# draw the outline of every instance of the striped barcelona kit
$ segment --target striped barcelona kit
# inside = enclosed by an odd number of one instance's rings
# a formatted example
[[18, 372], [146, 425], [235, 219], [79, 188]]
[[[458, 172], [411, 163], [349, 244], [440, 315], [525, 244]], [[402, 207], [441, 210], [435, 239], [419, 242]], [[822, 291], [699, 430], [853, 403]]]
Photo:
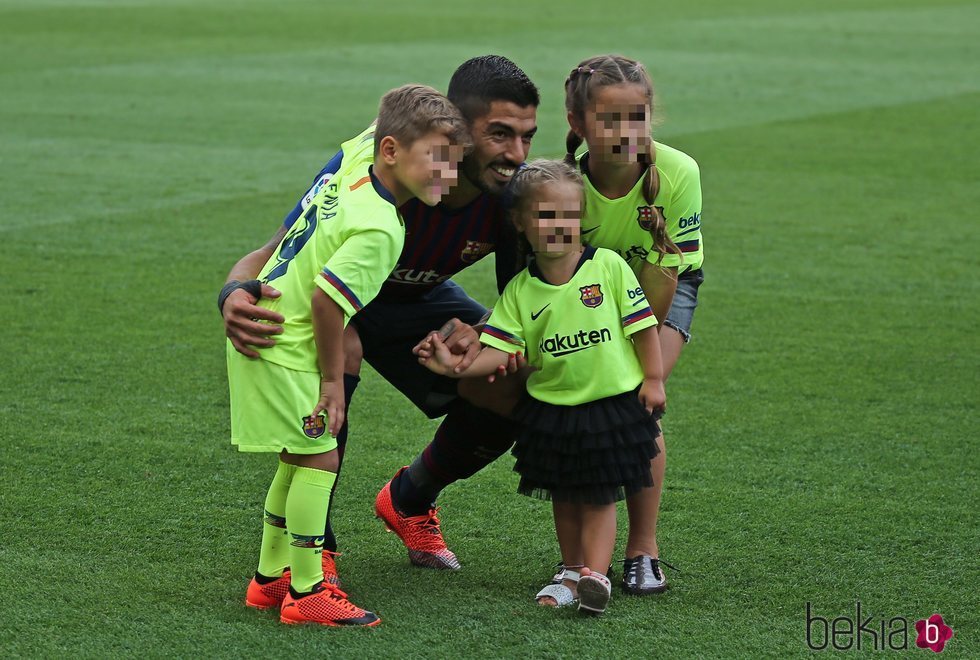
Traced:
[[[404, 246], [377, 298], [394, 302], [415, 300], [464, 269], [492, 253], [496, 253], [496, 273], [499, 293], [515, 272], [514, 238], [507, 227], [501, 203], [495, 196], [483, 193], [461, 208], [451, 209], [442, 204], [430, 207], [416, 199], [408, 200], [400, 209], [405, 225]], [[363, 159], [371, 160], [373, 151], [373, 129], [369, 129], [347, 144], [320, 171], [306, 194], [284, 220], [284, 225], [290, 229], [303, 216], [312, 196], [338, 172], [343, 174], [352, 160]], [[354, 154], [348, 150], [351, 143], [360, 148]]]

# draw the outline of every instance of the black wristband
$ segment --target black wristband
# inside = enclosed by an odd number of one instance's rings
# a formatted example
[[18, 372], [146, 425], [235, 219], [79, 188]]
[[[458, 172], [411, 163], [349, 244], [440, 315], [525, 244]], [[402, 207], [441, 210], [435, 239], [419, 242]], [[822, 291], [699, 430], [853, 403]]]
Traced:
[[256, 279], [243, 282], [236, 280], [230, 281], [224, 285], [219, 294], [217, 303], [219, 312], [223, 314], [223, 306], [228, 296], [234, 291], [238, 289], [244, 289], [257, 300], [261, 300], [261, 282]]

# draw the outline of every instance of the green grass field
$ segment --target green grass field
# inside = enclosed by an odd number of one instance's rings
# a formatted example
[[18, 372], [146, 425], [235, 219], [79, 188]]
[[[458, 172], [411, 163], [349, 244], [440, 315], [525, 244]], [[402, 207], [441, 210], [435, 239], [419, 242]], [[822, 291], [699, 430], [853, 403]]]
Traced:
[[[978, 281], [980, 4], [937, 0], [653, 3], [640, 14], [580, 0], [545, 7], [526, 2], [347, 3], [332, 11], [325, 4], [247, 0], [0, 0], [0, 259], [8, 330], [0, 362], [0, 652], [3, 656], [430, 657], [742, 657], [807, 655], [805, 607], [826, 618], [854, 614], [856, 600], [873, 620], [941, 614], [956, 633], [944, 652], [952, 658], [980, 655], [977, 412], [980, 359]], [[568, 70], [586, 55], [613, 51], [640, 58], [652, 72], [658, 91], [658, 138], [695, 156], [703, 170], [706, 276], [692, 342], [669, 383], [669, 461], [660, 535], [662, 556], [682, 569], [665, 596], [645, 599], [616, 597], [607, 616], [596, 620], [536, 608], [530, 600], [558, 556], [547, 505], [517, 495], [509, 456], [442, 496], [444, 532], [465, 567], [454, 573], [412, 569], [397, 539], [372, 518], [376, 490], [427, 443], [435, 427], [368, 368], [351, 410], [353, 432], [335, 519], [344, 554], [339, 567], [355, 601], [382, 614], [383, 625], [371, 630], [293, 629], [242, 606], [244, 589], [257, 559], [261, 505], [273, 468], [272, 458], [237, 454], [229, 444], [223, 333], [213, 300], [232, 262], [266, 240], [335, 146], [369, 122], [382, 92], [410, 80], [445, 88], [453, 68], [470, 56], [499, 51], [522, 65], [543, 92], [533, 156], [559, 156], [565, 131], [561, 85]], [[493, 301], [492, 268], [484, 263], [457, 279], [486, 304]]]

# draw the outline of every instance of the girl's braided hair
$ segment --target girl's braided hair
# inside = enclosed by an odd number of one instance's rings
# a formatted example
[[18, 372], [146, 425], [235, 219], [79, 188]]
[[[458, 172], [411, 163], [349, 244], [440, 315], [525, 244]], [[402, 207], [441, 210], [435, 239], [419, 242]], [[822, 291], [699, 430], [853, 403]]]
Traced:
[[[586, 59], [571, 71], [565, 82], [566, 95], [565, 100], [566, 110], [579, 120], [583, 122], [585, 113], [597, 90], [608, 85], [634, 84], [643, 88], [652, 112], [653, 104], [653, 85], [648, 73], [640, 62], [618, 55], [604, 55]], [[651, 138], [647, 152], [640, 154], [640, 161], [645, 167], [643, 178], [643, 196], [651, 211], [651, 220], [642, 224], [643, 228], [648, 230], [653, 238], [653, 247], [659, 254], [658, 263], [666, 253], [681, 254], [679, 249], [666, 233], [666, 221], [660, 209], [652, 205], [660, 189], [660, 181], [656, 166], [655, 144]], [[582, 137], [570, 130], [566, 138], [566, 150], [565, 163], [574, 167], [576, 163], [575, 153], [584, 141]]]

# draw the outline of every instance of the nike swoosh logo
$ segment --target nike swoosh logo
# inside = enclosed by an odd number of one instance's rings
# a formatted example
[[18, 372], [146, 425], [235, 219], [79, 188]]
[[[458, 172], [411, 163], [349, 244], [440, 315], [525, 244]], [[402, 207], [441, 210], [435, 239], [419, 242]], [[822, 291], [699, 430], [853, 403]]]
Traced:
[[597, 230], [600, 227], [598, 226], [585, 230], [581, 230], [581, 235], [585, 235], [592, 232]]
[[549, 303], [539, 310], [537, 313], [532, 312], [531, 315], [531, 320], [534, 321], [550, 306], [550, 303]]

